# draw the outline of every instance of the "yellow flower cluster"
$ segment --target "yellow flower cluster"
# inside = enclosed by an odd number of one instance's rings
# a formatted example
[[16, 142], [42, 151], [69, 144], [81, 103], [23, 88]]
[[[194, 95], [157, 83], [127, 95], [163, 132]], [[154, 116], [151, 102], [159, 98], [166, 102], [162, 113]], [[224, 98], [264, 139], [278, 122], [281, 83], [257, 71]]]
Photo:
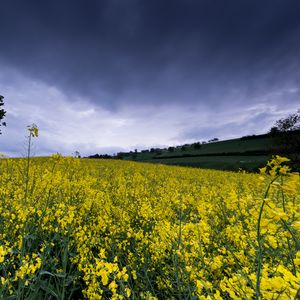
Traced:
[[[0, 159], [0, 298], [37, 299], [193, 299], [300, 299], [300, 185], [299, 174], [291, 172], [287, 166], [288, 160], [277, 156], [258, 174], [237, 173], [108, 160], [88, 160], [65, 157], [56, 154], [49, 158], [34, 158], [29, 162], [22, 159]], [[38, 135], [33, 127], [29, 134]]]
[[34, 255], [32, 255], [33, 261], [32, 260], [28, 255], [25, 256], [20, 267], [16, 272], [16, 280], [19, 278], [24, 279], [25, 276], [34, 274], [41, 266], [41, 259], [39, 256], [38, 258], [36, 254]]

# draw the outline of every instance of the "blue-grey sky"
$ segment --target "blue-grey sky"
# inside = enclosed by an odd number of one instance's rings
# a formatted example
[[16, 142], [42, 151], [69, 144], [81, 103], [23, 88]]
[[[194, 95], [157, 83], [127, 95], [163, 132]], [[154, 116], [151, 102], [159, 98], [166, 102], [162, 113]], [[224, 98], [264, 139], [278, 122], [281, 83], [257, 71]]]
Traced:
[[77, 150], [84, 155], [99, 153], [111, 153], [120, 151], [186, 143], [214, 138], [226, 139], [251, 134], [266, 133], [277, 119], [299, 109], [300, 58], [300, 2], [295, 0], [90, 0], [0, 0], [0, 94], [5, 97], [6, 118], [7, 126], [0, 137], [0, 152], [13, 156], [24, 154], [26, 128], [27, 124], [36, 123], [40, 129], [40, 136], [35, 142], [35, 155], [46, 155], [56, 152], [70, 154]]

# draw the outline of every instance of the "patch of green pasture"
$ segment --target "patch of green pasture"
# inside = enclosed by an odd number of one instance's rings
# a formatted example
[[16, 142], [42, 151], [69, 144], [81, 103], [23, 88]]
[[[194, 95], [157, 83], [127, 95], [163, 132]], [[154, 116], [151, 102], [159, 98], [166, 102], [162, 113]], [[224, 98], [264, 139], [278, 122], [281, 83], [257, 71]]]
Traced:
[[205, 156], [193, 157], [173, 158], [149, 160], [149, 162], [154, 163], [158, 163], [171, 165], [186, 166], [203, 168], [225, 170], [229, 170], [236, 171], [240, 169], [251, 171], [257, 170], [259, 167], [263, 167], [266, 163], [271, 157], [271, 155], [259, 155], [255, 156]]

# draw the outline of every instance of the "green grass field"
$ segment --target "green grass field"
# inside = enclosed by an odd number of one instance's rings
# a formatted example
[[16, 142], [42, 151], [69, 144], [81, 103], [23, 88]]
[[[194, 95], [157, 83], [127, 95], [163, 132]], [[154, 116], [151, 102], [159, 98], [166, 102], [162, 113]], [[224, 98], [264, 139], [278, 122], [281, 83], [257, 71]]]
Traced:
[[222, 154], [227, 153], [240, 153], [252, 151], [266, 151], [270, 150], [273, 144], [274, 140], [273, 138], [260, 138], [256, 139], [250, 140], [245, 140], [235, 139], [210, 143], [202, 145], [200, 149], [195, 149], [192, 147], [186, 147], [186, 151], [182, 151], [180, 148], [174, 150], [174, 152], [165, 151], [159, 156], [164, 157], [168, 157], [178, 155], [184, 155], [188, 154], [195, 155], [206, 155], [222, 153]]
[[153, 159], [148, 162], [154, 163], [158, 163], [170, 165], [185, 166], [204, 168], [213, 169], [227, 170], [231, 170], [236, 171], [240, 169], [251, 171], [257, 170], [257, 168], [264, 166], [271, 157], [271, 155], [244, 156], [235, 155], [237, 156], [208, 156], [190, 157], [159, 159]]
[[258, 168], [264, 166], [271, 157], [276, 154], [288, 156], [292, 159], [293, 170], [299, 170], [300, 136], [300, 130], [294, 130], [294, 131], [282, 133], [275, 135], [266, 134], [249, 136], [233, 139], [213, 142], [195, 145], [195, 144], [184, 145], [162, 149], [158, 148], [154, 149], [123, 153], [118, 153], [118, 158], [134, 161], [194, 167], [234, 171], [241, 169], [248, 171], [258, 171]]
[[237, 170], [242, 169], [250, 171], [253, 171], [266, 164], [266, 163], [271, 156], [271, 150], [275, 143], [275, 139], [272, 137], [263, 135], [247, 139], [234, 139], [203, 144], [202, 144], [200, 149], [196, 149], [191, 145], [185, 146], [183, 149], [180, 147], [175, 148], [174, 151], [168, 151], [168, 149], [161, 149], [155, 152], [148, 152], [126, 153], [123, 157], [123, 159], [128, 160], [174, 165], [195, 167], [225, 170]]

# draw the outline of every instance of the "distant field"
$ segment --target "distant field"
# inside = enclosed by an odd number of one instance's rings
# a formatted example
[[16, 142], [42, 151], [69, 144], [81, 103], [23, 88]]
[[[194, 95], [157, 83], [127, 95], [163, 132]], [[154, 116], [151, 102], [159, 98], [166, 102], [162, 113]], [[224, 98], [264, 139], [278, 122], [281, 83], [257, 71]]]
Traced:
[[183, 149], [179, 147], [174, 149], [174, 151], [169, 151], [166, 149], [161, 149], [160, 151], [150, 152], [127, 153], [124, 157], [124, 159], [138, 161], [174, 165], [195, 167], [215, 169], [226, 170], [234, 170], [244, 169], [252, 171], [257, 169], [265, 164], [271, 156], [271, 150], [274, 146], [276, 141], [273, 137], [262, 135], [261, 136], [251, 137], [248, 139], [234, 139], [204, 144], [202, 144], [200, 149], [195, 149], [192, 145], [186, 146]]
[[201, 145], [201, 149], [195, 149], [191, 147], [186, 147], [186, 151], [182, 151], [181, 149], [177, 149], [173, 152], [165, 151], [160, 157], [166, 157], [173, 156], [177, 154], [184, 155], [189, 154], [196, 155], [194, 154], [201, 155], [209, 154], [226, 153], [241, 153], [249, 151], [269, 151], [274, 143], [274, 138], [259, 138], [257, 139], [249, 140], [245, 140], [235, 139], [217, 142]]
[[265, 165], [267, 161], [271, 158], [271, 155], [249, 156], [240, 156], [207, 156], [191, 157], [175, 158], [159, 159], [151, 160], [152, 163], [158, 163], [171, 165], [186, 166], [213, 169], [228, 170], [232, 170], [236, 171], [241, 168], [247, 170], [252, 170], [256, 169]]

